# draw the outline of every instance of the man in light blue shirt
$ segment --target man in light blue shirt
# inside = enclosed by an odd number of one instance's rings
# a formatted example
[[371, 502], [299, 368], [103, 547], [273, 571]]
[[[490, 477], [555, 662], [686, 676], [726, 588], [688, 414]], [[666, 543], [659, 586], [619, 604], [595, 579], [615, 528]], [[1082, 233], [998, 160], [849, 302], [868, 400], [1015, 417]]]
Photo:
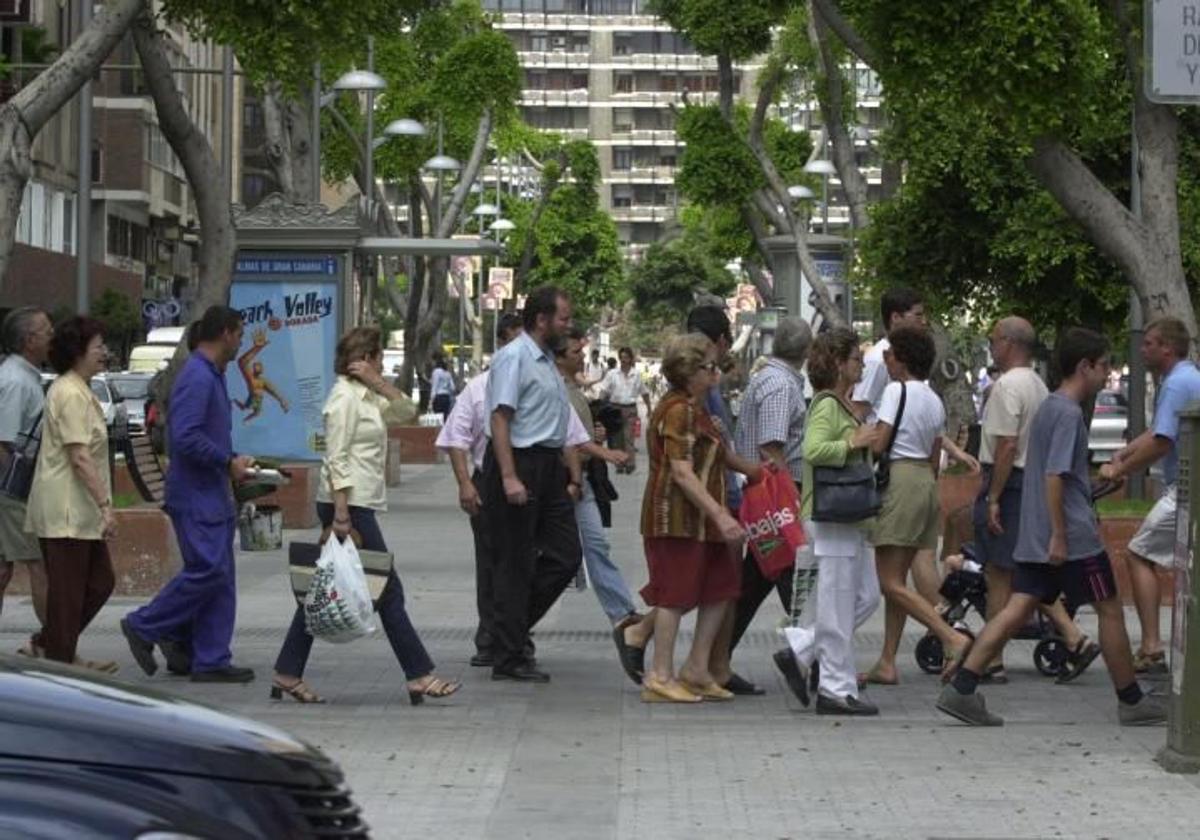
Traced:
[[1160, 627], [1159, 614], [1162, 594], [1155, 565], [1173, 569], [1176, 520], [1176, 483], [1178, 467], [1177, 442], [1180, 412], [1200, 399], [1200, 371], [1190, 359], [1190, 337], [1184, 323], [1172, 317], [1163, 317], [1150, 324], [1145, 331], [1141, 351], [1147, 369], [1160, 380], [1152, 427], [1115, 454], [1111, 463], [1100, 468], [1102, 477], [1116, 481], [1161, 461], [1164, 488], [1163, 493], [1129, 544], [1129, 568], [1135, 603], [1142, 630], [1140, 649], [1134, 658], [1138, 673], [1164, 674], [1167, 667]]
[[581, 467], [576, 453], [567, 438], [571, 411], [565, 387], [556, 365], [553, 347], [571, 326], [571, 304], [566, 294], [550, 285], [530, 292], [523, 311], [524, 333], [494, 355], [486, 393], [489, 443], [483, 463], [483, 509], [493, 546], [494, 630], [492, 679], [547, 683], [550, 675], [537, 669], [524, 652], [530, 629], [540, 620], [575, 576], [582, 559], [574, 508], [581, 492]]

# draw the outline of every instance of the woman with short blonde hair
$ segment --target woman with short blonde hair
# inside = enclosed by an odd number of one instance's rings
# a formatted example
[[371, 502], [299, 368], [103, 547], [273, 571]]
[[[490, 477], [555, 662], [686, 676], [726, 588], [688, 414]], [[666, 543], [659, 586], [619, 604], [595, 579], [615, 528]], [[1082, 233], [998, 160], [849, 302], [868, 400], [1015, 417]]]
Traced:
[[[662, 370], [671, 388], [659, 402], [649, 420], [646, 440], [650, 463], [641, 516], [641, 526], [650, 580], [641, 593], [646, 603], [654, 607], [654, 661], [643, 678], [642, 701], [694, 703], [703, 700], [730, 700], [734, 694], [717, 684], [709, 669], [711, 649], [729, 603], [740, 595], [740, 558], [746, 532], [726, 508], [726, 467], [758, 480], [762, 467], [741, 458], [726, 447], [719, 427], [704, 406], [704, 397], [718, 376], [715, 345], [702, 334], [688, 334], [672, 340], [665, 349]], [[675, 641], [682, 615], [693, 609], [698, 610], [693, 644], [677, 680], [673, 662]]]

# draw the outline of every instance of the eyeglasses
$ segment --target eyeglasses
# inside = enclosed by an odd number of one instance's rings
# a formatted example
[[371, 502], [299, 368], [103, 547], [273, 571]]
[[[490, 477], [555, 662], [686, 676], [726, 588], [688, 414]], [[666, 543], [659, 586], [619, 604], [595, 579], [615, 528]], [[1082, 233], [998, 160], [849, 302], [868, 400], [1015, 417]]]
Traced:
[[710, 373], [715, 373], [719, 372], [719, 364], [715, 361], [711, 361], [705, 363], [701, 365], [701, 369], [709, 372]]

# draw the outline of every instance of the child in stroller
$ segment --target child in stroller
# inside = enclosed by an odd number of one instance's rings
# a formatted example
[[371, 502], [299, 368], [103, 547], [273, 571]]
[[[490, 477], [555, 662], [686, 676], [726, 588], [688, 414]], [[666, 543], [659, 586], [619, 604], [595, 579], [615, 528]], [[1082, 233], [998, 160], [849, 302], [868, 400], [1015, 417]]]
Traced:
[[[986, 620], [987, 606], [987, 587], [982, 563], [977, 560], [972, 542], [966, 542], [960, 548], [960, 554], [946, 556], [944, 563], [946, 570], [939, 592], [944, 600], [938, 609], [948, 623], [969, 635], [974, 635], [964, 621], [968, 613], [973, 609], [982, 620]], [[1035, 667], [1043, 675], [1056, 678], [1058, 682], [1069, 682], [1081, 675], [1100, 653], [1099, 645], [1088, 640], [1074, 650], [1043, 613], [1038, 612], [1026, 627], [1012, 638], [1023, 640], [1037, 640], [1033, 655]], [[927, 673], [940, 673], [943, 666], [943, 651], [939, 638], [927, 633], [916, 645], [915, 656], [918, 666]], [[1092, 488], [1093, 502], [1117, 490], [1121, 484], [1101, 481]], [[1068, 609], [1068, 615], [1074, 620], [1074, 611]]]

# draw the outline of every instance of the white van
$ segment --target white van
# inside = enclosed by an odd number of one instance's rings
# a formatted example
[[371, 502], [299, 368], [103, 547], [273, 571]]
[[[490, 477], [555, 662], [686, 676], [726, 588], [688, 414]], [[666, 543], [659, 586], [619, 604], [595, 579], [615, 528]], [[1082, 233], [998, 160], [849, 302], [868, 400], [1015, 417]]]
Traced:
[[127, 371], [137, 373], [155, 373], [167, 367], [176, 350], [176, 345], [158, 344], [144, 344], [136, 346], [131, 350]]
[[146, 340], [146, 344], [153, 345], [169, 345], [173, 347], [177, 345], [183, 340], [183, 336], [186, 328], [182, 326], [172, 326], [155, 328], [150, 330]]

